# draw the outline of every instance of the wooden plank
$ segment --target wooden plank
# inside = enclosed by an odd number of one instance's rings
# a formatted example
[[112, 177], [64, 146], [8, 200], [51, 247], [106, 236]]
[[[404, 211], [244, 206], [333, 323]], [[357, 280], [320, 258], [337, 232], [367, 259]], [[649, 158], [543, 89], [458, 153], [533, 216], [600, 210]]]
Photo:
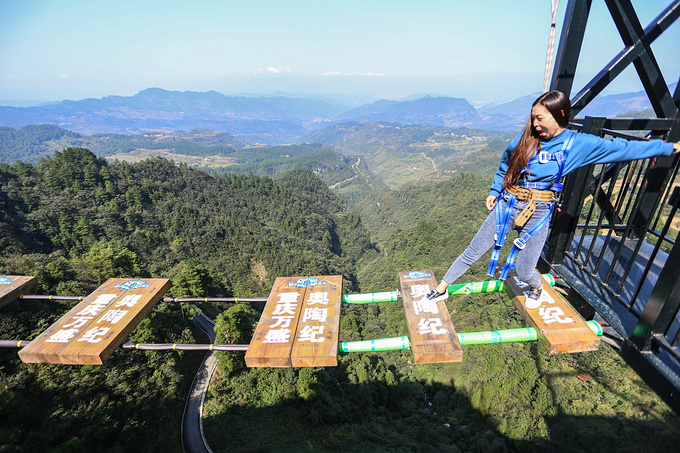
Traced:
[[539, 336], [538, 340], [548, 351], [550, 355], [565, 353], [569, 353], [598, 350], [600, 339], [588, 326], [585, 321], [576, 310], [553, 289], [547, 282], [543, 281], [543, 292], [541, 296], [542, 303], [537, 309], [527, 309], [524, 304], [529, 287], [520, 281], [512, 270], [506, 280], [505, 289], [529, 326], [536, 328]]
[[291, 353], [291, 365], [295, 367], [337, 366], [337, 357], [341, 298], [342, 294], [342, 275], [331, 276], [315, 277], [299, 279], [297, 285], [304, 285], [306, 289], [303, 301], [302, 308]]
[[7, 275], [5, 276], [0, 276], [0, 307], [4, 306], [23, 295], [27, 293], [37, 286], [37, 281], [36, 277], [30, 276], [23, 276]]
[[424, 297], [430, 290], [436, 287], [437, 283], [432, 271], [401, 272], [399, 276], [403, 300], [415, 364], [451, 362], [461, 362], [463, 358], [463, 351], [454, 328], [444, 300], [435, 302], [429, 301]]
[[74, 339], [79, 332], [88, 329], [94, 319], [94, 314], [100, 313], [107, 309], [104, 296], [107, 288], [100, 287], [74, 307], [18, 353], [21, 360], [26, 363], [46, 363], [61, 364], [59, 353], [64, 346]]
[[299, 277], [278, 277], [275, 282], [244, 358], [248, 367], [292, 367], [290, 355], [303, 300], [306, 289], [294, 286]]
[[102, 364], [164, 295], [171, 285], [169, 279], [152, 279], [138, 280], [115, 278], [107, 281], [19, 352], [21, 361], [28, 363], [94, 364]]

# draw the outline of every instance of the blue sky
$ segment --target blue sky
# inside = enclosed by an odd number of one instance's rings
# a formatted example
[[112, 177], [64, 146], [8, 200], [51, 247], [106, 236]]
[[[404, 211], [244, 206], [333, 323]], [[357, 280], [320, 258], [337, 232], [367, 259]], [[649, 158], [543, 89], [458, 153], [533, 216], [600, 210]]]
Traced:
[[[423, 93], [463, 97], [473, 102], [501, 102], [542, 90], [551, 13], [549, 0], [409, 0], [298, 0], [148, 1], [0, 0], [0, 100], [59, 100], [116, 95], [129, 96], [149, 87], [183, 91], [215, 90], [224, 94], [289, 92], [337, 94], [392, 99]], [[623, 47], [602, 0], [595, 0], [578, 71], [577, 88], [583, 85]], [[675, 23], [653, 46], [668, 83], [677, 81], [680, 73], [680, 23]], [[670, 0], [633, 0], [644, 28]], [[631, 68], [608, 92], [640, 91], [641, 87]], [[561, 0], [557, 22], [557, 40], [568, 0]]]

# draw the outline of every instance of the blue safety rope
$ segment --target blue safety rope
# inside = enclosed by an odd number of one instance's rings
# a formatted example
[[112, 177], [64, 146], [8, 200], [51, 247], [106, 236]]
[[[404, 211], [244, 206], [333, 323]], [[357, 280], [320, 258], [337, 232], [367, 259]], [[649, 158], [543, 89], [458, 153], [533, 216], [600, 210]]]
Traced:
[[[569, 151], [573, 143], [575, 134], [570, 130], [571, 134], [565, 141], [561, 150], [551, 154], [544, 151], [539, 152], [527, 162], [527, 167], [540, 163], [546, 163], [554, 159], [558, 164], [558, 172], [555, 179], [551, 182], [520, 182], [519, 186], [526, 189], [543, 190], [550, 190], [561, 193], [563, 186], [560, 182]], [[497, 233], [487, 273], [487, 276], [493, 277], [500, 257], [500, 250], [504, 242], [509, 229], [512, 212], [517, 197], [504, 190], [499, 197], [507, 196], [506, 206], [501, 214], [497, 204], [495, 208], [496, 229]], [[517, 255], [526, 245], [529, 240], [542, 228], [547, 224], [549, 226], [555, 204], [549, 202], [549, 211], [537, 223], [515, 240], [499, 276], [499, 280], [505, 280], [510, 270], [514, 268]]]

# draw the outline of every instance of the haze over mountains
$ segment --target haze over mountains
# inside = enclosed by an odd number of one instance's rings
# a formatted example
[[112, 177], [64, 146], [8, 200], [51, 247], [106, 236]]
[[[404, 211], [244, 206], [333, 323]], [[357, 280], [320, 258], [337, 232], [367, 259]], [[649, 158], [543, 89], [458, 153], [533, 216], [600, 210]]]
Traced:
[[[18, 107], [0, 106], [0, 125], [17, 128], [32, 124], [53, 124], [65, 129], [86, 134], [99, 133], [137, 133], [153, 130], [168, 132], [198, 128], [229, 132], [235, 136], [248, 141], [275, 144], [295, 142], [310, 133], [336, 123], [347, 121], [393, 122], [403, 124], [417, 124], [433, 126], [464, 127], [503, 130], [518, 130], [524, 122], [531, 105], [538, 93], [526, 96], [507, 103], [476, 108], [465, 99], [441, 96], [424, 96], [417, 99], [399, 100], [381, 100], [357, 106], [329, 97], [320, 98], [279, 96], [227, 96], [215, 91], [201, 92], [188, 92], [169, 91], [158, 88], [149, 88], [129, 97], [109, 96], [99, 99], [70, 100], [33, 107]], [[644, 93], [630, 93], [619, 95], [605, 96], [593, 102], [586, 114], [611, 116], [629, 111], [651, 108]]]

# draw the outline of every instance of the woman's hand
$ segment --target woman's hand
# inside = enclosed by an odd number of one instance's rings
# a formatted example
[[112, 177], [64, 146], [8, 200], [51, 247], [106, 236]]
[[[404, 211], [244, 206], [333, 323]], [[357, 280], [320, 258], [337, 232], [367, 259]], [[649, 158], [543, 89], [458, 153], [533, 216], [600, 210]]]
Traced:
[[680, 153], [680, 142], [677, 142], [673, 144], [673, 154], [677, 154]]
[[486, 200], [486, 205], [487, 209], [491, 211], [494, 207], [497, 201], [497, 197], [492, 195], [489, 195]]

